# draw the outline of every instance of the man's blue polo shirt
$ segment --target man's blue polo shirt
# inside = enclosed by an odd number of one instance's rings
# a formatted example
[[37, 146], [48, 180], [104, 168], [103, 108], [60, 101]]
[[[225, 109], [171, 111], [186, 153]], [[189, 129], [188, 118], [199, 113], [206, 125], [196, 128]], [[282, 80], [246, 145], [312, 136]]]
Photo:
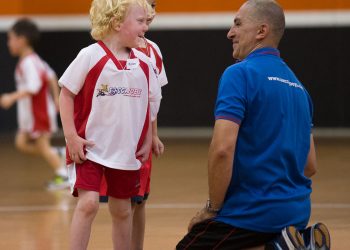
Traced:
[[232, 179], [228, 189], [222, 209], [217, 215], [216, 220], [244, 229], [263, 232], [278, 232], [286, 226], [293, 225], [300, 229], [305, 227], [309, 221], [311, 206], [310, 202], [311, 180], [305, 177], [303, 173], [310, 147], [310, 138], [312, 122], [312, 103], [308, 93], [291, 70], [281, 58], [277, 49], [269, 48], [262, 48], [251, 53], [244, 60], [229, 67], [224, 72], [220, 81], [215, 113], [216, 119], [230, 120], [240, 125], [234, 158]]

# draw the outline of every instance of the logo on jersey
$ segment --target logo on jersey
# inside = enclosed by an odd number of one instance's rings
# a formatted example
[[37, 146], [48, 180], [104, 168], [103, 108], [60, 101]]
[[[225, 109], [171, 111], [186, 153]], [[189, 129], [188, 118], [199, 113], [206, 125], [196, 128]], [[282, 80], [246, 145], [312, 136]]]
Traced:
[[303, 86], [301, 84], [293, 82], [291, 82], [288, 80], [277, 77], [267, 77], [269, 81], [275, 81], [280, 82], [286, 84], [291, 87], [298, 88], [304, 90]]
[[158, 78], [160, 73], [158, 67], [152, 62], [151, 61], [152, 68], [157, 78]]
[[107, 84], [101, 84], [97, 91], [98, 92], [96, 97], [105, 96], [111, 96], [120, 95], [130, 97], [140, 97], [142, 92], [142, 89], [135, 88], [119, 87], [109, 87], [109, 85]]

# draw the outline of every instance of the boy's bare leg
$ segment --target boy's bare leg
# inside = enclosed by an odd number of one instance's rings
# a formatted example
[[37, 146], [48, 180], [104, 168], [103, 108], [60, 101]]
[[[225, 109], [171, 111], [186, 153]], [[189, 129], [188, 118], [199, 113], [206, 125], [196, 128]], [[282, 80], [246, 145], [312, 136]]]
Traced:
[[40, 153], [35, 143], [30, 141], [30, 137], [29, 137], [28, 133], [24, 132], [17, 132], [15, 139], [15, 145], [18, 150], [24, 153], [29, 154], [35, 155], [39, 155]]
[[78, 202], [75, 209], [72, 220], [70, 232], [70, 250], [86, 250], [87, 248], [90, 236], [92, 223], [97, 213], [99, 206], [99, 192], [79, 190], [79, 195]]
[[145, 211], [145, 207], [146, 201], [144, 201], [140, 204], [134, 204], [133, 207], [133, 217], [132, 238], [132, 245], [131, 250], [142, 250], [143, 248], [144, 241], [145, 227], [145, 216], [146, 218]]
[[50, 135], [46, 134], [41, 135], [32, 142], [30, 140], [28, 133], [24, 132], [18, 132], [15, 139], [15, 144], [18, 150], [19, 150], [24, 153], [40, 156], [42, 156], [54, 170], [58, 170], [62, 166], [62, 162], [60, 156], [59, 156], [57, 151], [51, 146], [50, 141], [51, 140]]
[[132, 221], [132, 212], [131, 203], [130, 199], [117, 199], [110, 196], [108, 204], [110, 213], [112, 217], [112, 230], [113, 250], [129, 250], [131, 246]]
[[50, 142], [51, 138], [48, 134], [44, 134], [37, 138], [35, 142], [37, 149], [42, 157], [45, 159], [54, 170], [58, 170], [62, 165], [62, 160], [59, 155], [57, 151], [52, 147]]

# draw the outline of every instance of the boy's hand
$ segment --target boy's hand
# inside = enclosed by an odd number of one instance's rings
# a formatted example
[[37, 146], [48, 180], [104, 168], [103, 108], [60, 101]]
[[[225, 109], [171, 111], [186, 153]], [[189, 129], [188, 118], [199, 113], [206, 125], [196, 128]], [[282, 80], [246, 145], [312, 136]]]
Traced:
[[161, 141], [158, 136], [153, 136], [152, 139], [152, 149], [155, 156], [157, 157], [161, 156], [164, 152], [164, 145]]
[[142, 145], [136, 153], [136, 158], [142, 162], [140, 163], [143, 163], [147, 161], [149, 157], [152, 147], [152, 135], [151, 122], [149, 119], [149, 127], [148, 129]]
[[84, 151], [85, 147], [90, 146], [94, 146], [94, 143], [90, 141], [86, 140], [82, 138], [77, 135], [76, 135], [68, 138], [66, 138], [70, 159], [79, 164], [84, 162], [87, 159]]
[[151, 148], [151, 143], [144, 143], [140, 149], [136, 152], [136, 158], [140, 160], [142, 164], [148, 160], [150, 154]]
[[0, 106], [5, 109], [9, 109], [14, 103], [16, 101], [11, 94], [4, 94], [0, 96]]

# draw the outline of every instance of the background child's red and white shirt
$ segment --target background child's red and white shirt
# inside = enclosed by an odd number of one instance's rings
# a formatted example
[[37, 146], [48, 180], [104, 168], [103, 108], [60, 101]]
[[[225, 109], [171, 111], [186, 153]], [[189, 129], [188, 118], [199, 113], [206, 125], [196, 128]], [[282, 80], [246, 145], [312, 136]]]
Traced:
[[[160, 50], [158, 45], [152, 41], [147, 39], [145, 39], [147, 43], [147, 47], [145, 48], [141, 48], [135, 49], [135, 53], [139, 56], [146, 57], [150, 62], [157, 76], [157, 80], [159, 85], [162, 87], [168, 83], [168, 81], [166, 73], [164, 66], [162, 54]], [[159, 110], [160, 103], [158, 103], [152, 102], [154, 103], [150, 103], [150, 108], [152, 121], [156, 118]]]
[[55, 73], [46, 62], [41, 59], [37, 54], [33, 53], [19, 60], [15, 72], [16, 88], [20, 91], [27, 91], [31, 93], [31, 95], [18, 100], [17, 105], [17, 114], [19, 130], [27, 132], [32, 134], [46, 132], [55, 132], [57, 129], [57, 122], [56, 117], [57, 111], [52, 97], [50, 93], [49, 84], [49, 79], [55, 77]]

